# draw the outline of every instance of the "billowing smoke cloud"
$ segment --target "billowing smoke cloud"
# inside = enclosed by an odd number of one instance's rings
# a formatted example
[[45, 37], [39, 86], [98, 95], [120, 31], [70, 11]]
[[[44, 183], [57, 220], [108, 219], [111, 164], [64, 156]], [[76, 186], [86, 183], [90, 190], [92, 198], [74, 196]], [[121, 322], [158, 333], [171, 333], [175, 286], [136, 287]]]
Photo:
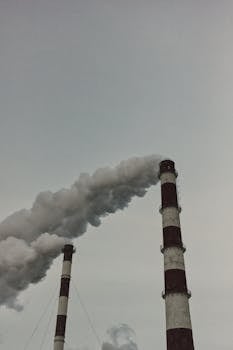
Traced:
[[[134, 331], [133, 330], [129, 325], [125, 324], [120, 324], [112, 327], [107, 330], [107, 341], [103, 342], [101, 350], [138, 350], [138, 347], [135, 340], [136, 336]], [[70, 347], [69, 345], [65, 344], [65, 350], [88, 350], [90, 349], [86, 346], [80, 347]]]
[[118, 210], [126, 208], [134, 196], [143, 197], [150, 186], [157, 184], [160, 157], [154, 156], [134, 158], [121, 162], [116, 168], [105, 168], [99, 169], [91, 176], [87, 174], [81, 174], [78, 180], [68, 189], [63, 189], [54, 193], [47, 191], [39, 194], [30, 210], [24, 209], [17, 212], [6, 218], [0, 225], [0, 303], [12, 308], [21, 309], [17, 302], [17, 295], [31, 283], [36, 283], [44, 277], [54, 258], [58, 256], [64, 243], [71, 239], [81, 235], [86, 231], [88, 223], [98, 227], [101, 223], [101, 218]]
[[108, 328], [107, 334], [109, 338], [109, 342], [104, 342], [102, 346], [102, 350], [138, 350], [137, 343], [136, 345], [135, 338], [135, 334], [133, 330], [126, 324], [119, 324], [121, 325], [114, 326], [109, 329]]

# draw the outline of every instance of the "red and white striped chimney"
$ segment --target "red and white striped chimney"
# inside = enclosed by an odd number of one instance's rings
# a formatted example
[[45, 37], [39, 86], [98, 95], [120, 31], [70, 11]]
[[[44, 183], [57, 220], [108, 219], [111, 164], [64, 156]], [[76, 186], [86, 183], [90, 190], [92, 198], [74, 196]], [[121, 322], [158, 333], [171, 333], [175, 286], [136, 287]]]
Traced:
[[57, 319], [56, 324], [56, 328], [54, 342], [54, 350], [64, 350], [65, 334], [66, 324], [68, 304], [69, 290], [70, 281], [71, 277], [71, 272], [72, 258], [74, 251], [73, 245], [69, 244], [66, 244], [63, 249], [64, 256], [62, 270], [61, 282], [59, 299]]
[[179, 215], [180, 209], [177, 198], [176, 181], [177, 174], [175, 168], [175, 163], [170, 160], [165, 160], [160, 163], [160, 173], [161, 187], [162, 205], [161, 209], [163, 228], [163, 246], [161, 250], [164, 255], [164, 265], [165, 291], [162, 296], [165, 300], [166, 312], [166, 324], [167, 346], [167, 350], [194, 350], [192, 330], [189, 306], [189, 299], [191, 295], [187, 288], [184, 260], [183, 254], [185, 250], [182, 241]]

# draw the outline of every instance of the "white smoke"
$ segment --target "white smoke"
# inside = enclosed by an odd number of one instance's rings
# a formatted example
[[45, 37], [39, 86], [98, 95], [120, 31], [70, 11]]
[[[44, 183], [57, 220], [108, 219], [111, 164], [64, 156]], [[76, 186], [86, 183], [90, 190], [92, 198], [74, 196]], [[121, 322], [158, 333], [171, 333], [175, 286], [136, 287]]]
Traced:
[[[112, 327], [107, 330], [107, 341], [103, 342], [101, 350], [138, 350], [138, 346], [137, 346], [135, 338], [136, 338], [135, 332], [133, 330], [129, 325], [125, 324], [120, 324]], [[65, 344], [65, 350], [88, 350], [90, 349], [86, 346], [78, 347], [70, 347], [69, 345]]]
[[138, 350], [138, 348], [135, 339], [135, 334], [133, 330], [126, 324], [119, 324], [121, 325], [114, 326], [109, 329], [108, 328], [107, 334], [109, 339], [108, 341], [103, 343], [102, 348], [102, 350]]
[[0, 225], [0, 303], [12, 308], [21, 309], [16, 300], [18, 293], [28, 287], [29, 283], [36, 283], [44, 277], [54, 258], [58, 256], [63, 245], [69, 240], [83, 234], [86, 230], [88, 224], [98, 227], [101, 223], [101, 218], [120, 209], [126, 208], [134, 196], [144, 196], [148, 188], [158, 182], [158, 174], [160, 157], [154, 156], [134, 158], [121, 162], [116, 168], [105, 168], [99, 169], [91, 176], [87, 174], [81, 174], [78, 180], [68, 189], [63, 189], [54, 193], [47, 191], [39, 194], [30, 210], [24, 209], [14, 213], [5, 219]]

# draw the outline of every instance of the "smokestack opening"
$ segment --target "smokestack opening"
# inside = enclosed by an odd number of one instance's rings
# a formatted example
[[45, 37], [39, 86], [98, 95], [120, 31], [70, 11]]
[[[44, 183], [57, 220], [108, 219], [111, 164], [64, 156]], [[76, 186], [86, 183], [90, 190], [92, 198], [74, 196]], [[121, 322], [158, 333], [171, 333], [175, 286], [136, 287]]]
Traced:
[[177, 176], [177, 172], [175, 168], [175, 162], [171, 160], [167, 159], [162, 161], [161, 161], [159, 165], [159, 178], [160, 178], [162, 173], [166, 173], [169, 172], [175, 174], [176, 178]]

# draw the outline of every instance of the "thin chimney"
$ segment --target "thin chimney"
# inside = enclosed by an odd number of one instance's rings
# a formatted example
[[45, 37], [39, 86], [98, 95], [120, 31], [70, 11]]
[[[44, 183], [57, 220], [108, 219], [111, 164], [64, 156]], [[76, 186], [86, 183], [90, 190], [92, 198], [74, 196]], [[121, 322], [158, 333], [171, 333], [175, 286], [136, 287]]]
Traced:
[[194, 350], [192, 330], [189, 306], [189, 299], [191, 295], [187, 288], [184, 260], [183, 254], [185, 250], [182, 242], [180, 222], [179, 214], [180, 210], [177, 197], [176, 182], [177, 173], [175, 169], [175, 163], [170, 160], [165, 160], [160, 163], [160, 171], [161, 189], [162, 203], [161, 210], [163, 226], [163, 246], [161, 250], [164, 256], [164, 267], [165, 289], [163, 296], [165, 300], [166, 312], [166, 324], [167, 350]]
[[54, 342], [54, 350], [64, 350], [65, 336], [66, 324], [67, 316], [68, 302], [69, 292], [69, 288], [71, 276], [71, 272], [72, 258], [74, 251], [73, 245], [69, 244], [66, 244], [63, 249], [64, 256], [62, 269], [61, 282], [59, 299], [57, 316], [56, 327]]

